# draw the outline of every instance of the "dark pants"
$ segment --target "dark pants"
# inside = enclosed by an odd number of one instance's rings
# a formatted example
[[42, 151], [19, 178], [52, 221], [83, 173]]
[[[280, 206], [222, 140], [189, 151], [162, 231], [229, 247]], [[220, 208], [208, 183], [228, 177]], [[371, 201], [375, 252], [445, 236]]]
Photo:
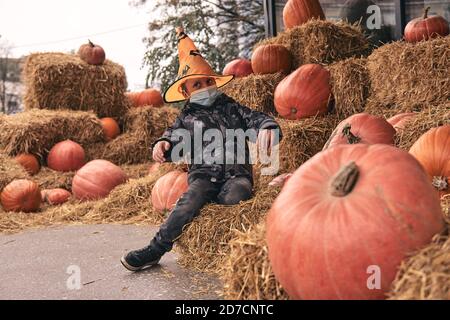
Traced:
[[210, 202], [215, 202], [226, 205], [233, 205], [238, 203], [242, 200], [247, 200], [251, 198], [252, 194], [252, 184], [248, 178], [244, 177], [237, 177], [229, 179], [223, 183], [214, 183], [209, 180], [203, 179], [197, 179], [190, 183], [187, 191], [181, 196], [176, 205], [165, 222], [161, 226], [159, 230], [151, 242], [151, 246], [162, 254], [171, 250], [174, 242], [181, 236], [184, 226], [190, 223], [199, 213], [201, 208], [206, 204]]

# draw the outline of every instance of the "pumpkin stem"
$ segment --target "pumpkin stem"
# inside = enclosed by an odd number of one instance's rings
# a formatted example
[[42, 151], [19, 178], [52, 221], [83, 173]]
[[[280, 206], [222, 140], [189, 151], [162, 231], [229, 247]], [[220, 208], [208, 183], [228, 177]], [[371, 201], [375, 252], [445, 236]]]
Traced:
[[358, 180], [359, 176], [359, 170], [355, 162], [352, 161], [347, 165], [342, 168], [337, 174], [333, 180], [331, 186], [331, 195], [338, 197], [343, 197], [347, 195], [352, 191]]
[[94, 42], [90, 42], [92, 41], [88, 39], [88, 42], [91, 47], [95, 47], [96, 46], [92, 43]]
[[443, 176], [434, 176], [433, 179], [432, 183], [435, 188], [439, 191], [446, 191], [449, 187], [449, 183], [447, 177]]
[[426, 7], [424, 10], [424, 12], [423, 19], [427, 19], [428, 17], [429, 9], [430, 11], [431, 7]]
[[342, 134], [346, 137], [349, 144], [355, 144], [360, 142], [361, 140], [361, 138], [354, 135], [351, 131], [351, 126], [350, 124], [346, 124], [343, 129], [342, 132]]

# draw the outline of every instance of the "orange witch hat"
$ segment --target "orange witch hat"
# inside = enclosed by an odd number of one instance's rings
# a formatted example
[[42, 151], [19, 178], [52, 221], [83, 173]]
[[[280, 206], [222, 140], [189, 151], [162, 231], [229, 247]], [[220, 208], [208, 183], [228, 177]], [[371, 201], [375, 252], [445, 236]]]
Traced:
[[189, 78], [207, 77], [211, 77], [215, 79], [217, 87], [221, 87], [233, 80], [234, 76], [230, 75], [225, 76], [216, 74], [206, 60], [202, 56], [191, 39], [184, 33], [184, 29], [180, 27], [176, 28], [178, 40], [179, 61], [180, 65], [177, 80], [173, 83], [170, 86], [164, 93], [164, 101], [167, 103], [172, 103], [186, 100], [182, 93], [181, 85]]

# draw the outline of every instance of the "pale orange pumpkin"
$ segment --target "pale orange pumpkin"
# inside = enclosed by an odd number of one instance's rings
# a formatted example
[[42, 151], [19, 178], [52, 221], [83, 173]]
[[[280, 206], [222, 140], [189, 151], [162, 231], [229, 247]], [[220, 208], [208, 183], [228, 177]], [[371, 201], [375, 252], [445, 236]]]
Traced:
[[426, 40], [440, 36], [447, 36], [449, 33], [449, 25], [446, 19], [438, 15], [429, 17], [428, 14], [430, 7], [427, 7], [424, 12], [422, 17], [411, 20], [406, 26], [404, 32], [404, 37], [407, 42], [413, 43], [421, 41]]
[[286, 4], [283, 10], [283, 19], [284, 25], [286, 29], [290, 29], [296, 26], [303, 24], [312, 19], [318, 19], [325, 20], [325, 15], [321, 6], [319, 0], [289, 0]]
[[24, 167], [27, 172], [31, 175], [33, 175], [37, 174], [40, 170], [40, 164], [37, 158], [37, 157], [32, 154], [22, 153], [15, 157], [14, 160]]
[[66, 140], [56, 144], [50, 151], [47, 158], [47, 163], [48, 167], [56, 171], [66, 172], [71, 171], [75, 171], [81, 168], [85, 163], [85, 152], [81, 145], [77, 143], [70, 140]]
[[224, 69], [222, 73], [224, 75], [236, 75], [234, 76], [238, 78], [241, 77], [245, 77], [253, 73], [252, 65], [251, 61], [250, 61], [246, 59], [240, 59], [240, 58], [232, 61], [227, 64]]
[[136, 106], [138, 107], [143, 106], [148, 106], [150, 105], [154, 107], [161, 107], [165, 104], [164, 103], [161, 93], [159, 90], [150, 88], [143, 91], [139, 93], [136, 100], [137, 102]]
[[151, 197], [151, 201], [154, 208], [159, 211], [171, 210], [175, 205], [179, 198], [187, 191], [188, 187], [188, 180], [186, 172], [175, 170], [177, 171], [172, 171], [159, 178], [155, 184], [152, 190]]
[[51, 205], [57, 205], [62, 204], [66, 202], [70, 199], [71, 195], [72, 194], [68, 191], [64, 189], [60, 188], [55, 188], [57, 189], [45, 189], [41, 191], [41, 197], [43, 202], [47, 202]]
[[440, 196], [442, 196], [450, 194], [450, 125], [446, 125], [439, 127], [430, 129], [417, 140], [410, 149], [409, 152], [421, 163], [428, 175], [433, 185], [438, 192]]
[[118, 124], [113, 118], [107, 117], [100, 119], [100, 120], [105, 137], [107, 141], [110, 141], [114, 139], [119, 135], [120, 135], [120, 128]]
[[[319, 153], [297, 169], [287, 182], [274, 202], [267, 216], [267, 239], [269, 258], [275, 276], [292, 299], [384, 299], [398, 270], [399, 265], [409, 254], [429, 243], [435, 234], [440, 233], [444, 227], [439, 198], [433, 189], [424, 170], [410, 154], [392, 146], [380, 144], [375, 145], [360, 144], [356, 145], [341, 145]], [[377, 277], [380, 281], [377, 289]], [[376, 286], [371, 288], [367, 284]]]
[[401, 113], [396, 115], [392, 117], [387, 120], [394, 128], [397, 132], [398, 132], [404, 129], [405, 125], [410, 121], [414, 119], [414, 117], [418, 114], [414, 113], [409, 112], [411, 113]]
[[326, 114], [328, 110], [329, 102], [331, 98], [330, 77], [330, 72], [320, 65], [316, 64], [307, 64], [302, 66], [281, 81], [276, 88], [274, 96], [274, 101], [276, 109], [280, 116], [284, 118], [293, 120], [297, 119]]
[[387, 122], [383, 117], [376, 116], [364, 113], [360, 113], [351, 116], [340, 123], [333, 132], [324, 147], [326, 149], [341, 144], [355, 144], [359, 143], [364, 144], [388, 144], [393, 145], [396, 132], [392, 125]]
[[29, 180], [23, 179], [14, 180], [5, 187], [3, 189], [0, 196], [0, 202], [2, 206], [6, 211], [23, 212], [33, 212], [37, 211], [40, 207], [41, 203], [41, 195], [39, 187], [35, 182]]
[[89, 162], [80, 169], [77, 172], [72, 181], [72, 192], [76, 199], [83, 200], [94, 200], [104, 198], [117, 186], [126, 182], [127, 176], [121, 168], [108, 161], [97, 159]]
[[291, 71], [292, 65], [292, 57], [290, 53], [287, 48], [282, 45], [274, 44], [260, 45], [253, 53], [251, 62], [252, 68], [255, 74], [271, 74], [281, 72], [287, 74]]

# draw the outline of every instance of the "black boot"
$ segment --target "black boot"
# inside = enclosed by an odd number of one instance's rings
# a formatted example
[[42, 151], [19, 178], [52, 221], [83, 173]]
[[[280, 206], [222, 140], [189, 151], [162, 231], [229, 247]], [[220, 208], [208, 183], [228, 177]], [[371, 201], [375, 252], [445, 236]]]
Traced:
[[121, 262], [123, 266], [127, 269], [131, 271], [139, 271], [152, 266], [156, 265], [159, 261], [164, 253], [161, 253], [161, 251], [155, 249], [151, 244], [143, 248], [129, 252], [121, 258]]

